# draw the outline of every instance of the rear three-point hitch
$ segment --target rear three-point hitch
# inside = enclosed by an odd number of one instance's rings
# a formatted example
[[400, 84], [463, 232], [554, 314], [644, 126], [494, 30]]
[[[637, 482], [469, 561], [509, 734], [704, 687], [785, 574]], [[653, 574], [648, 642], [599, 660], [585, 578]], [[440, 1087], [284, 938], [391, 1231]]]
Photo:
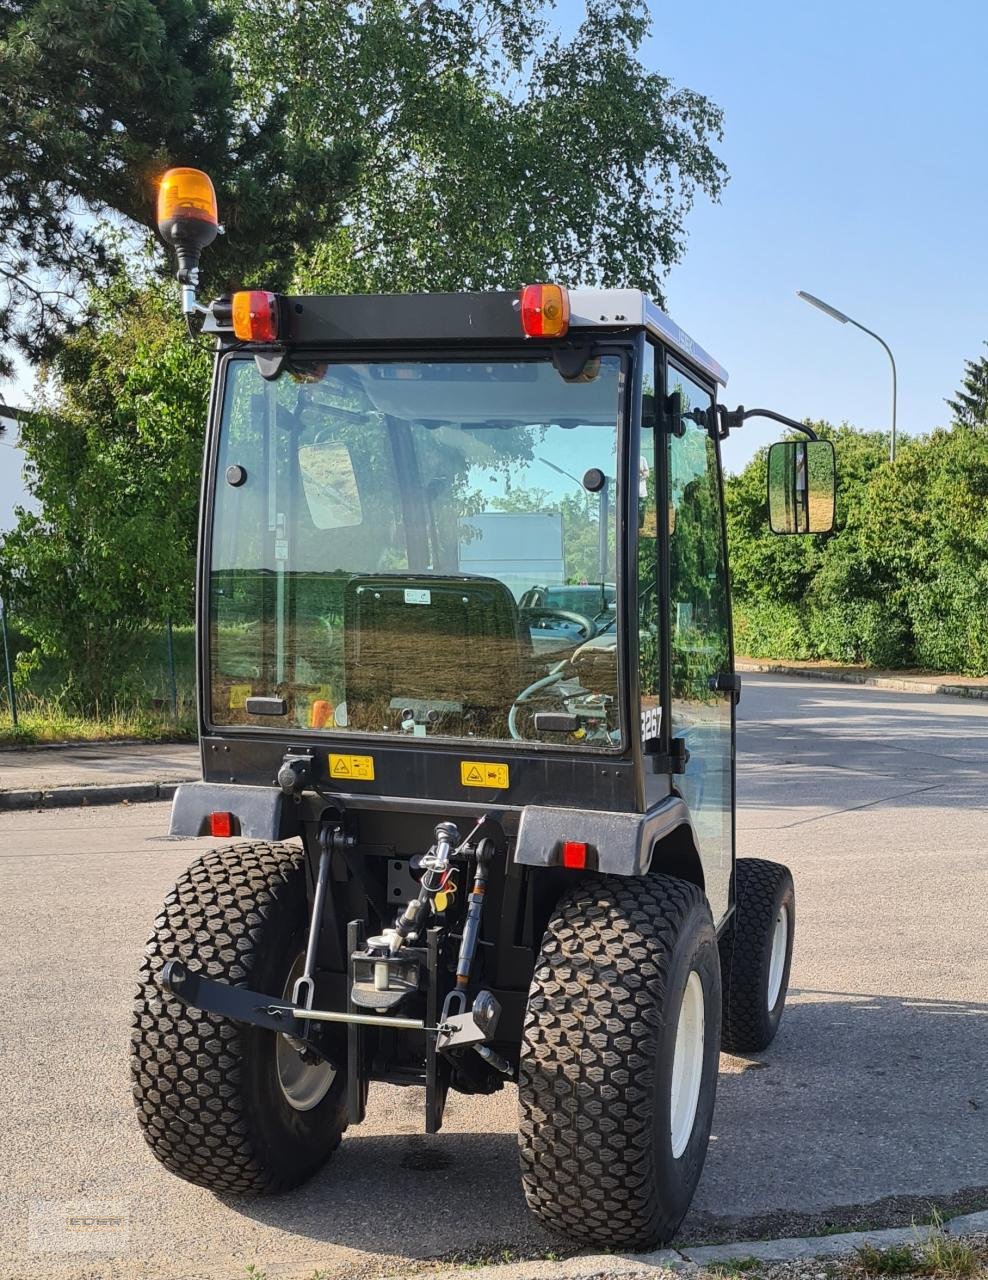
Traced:
[[[492, 1072], [512, 1078], [518, 1068], [491, 1048], [501, 1011], [497, 997], [472, 982], [489, 869], [494, 850], [494, 840], [478, 837], [488, 819], [482, 816], [464, 840], [453, 822], [438, 823], [432, 848], [410, 861], [420, 889], [397, 914], [393, 927], [368, 937], [364, 920], [351, 920], [346, 932], [348, 953], [345, 1012], [314, 1008], [317, 956], [334, 850], [343, 854], [354, 844], [340, 823], [324, 823], [319, 832], [320, 853], [302, 973], [294, 980], [290, 1000], [278, 1000], [245, 988], [214, 981], [178, 960], [167, 960], [159, 975], [160, 986], [185, 1004], [283, 1034], [304, 1060], [312, 1055], [333, 1061], [321, 1024], [342, 1024], [346, 1032], [346, 1109], [350, 1124], [364, 1119], [370, 1069], [363, 1030], [368, 1027], [424, 1035], [424, 1066], [420, 1081], [426, 1087], [426, 1132], [436, 1133], [441, 1126], [451, 1070], [489, 1090]], [[462, 882], [472, 884], [463, 910], [452, 910]], [[452, 933], [453, 921], [460, 921], [461, 933]]]

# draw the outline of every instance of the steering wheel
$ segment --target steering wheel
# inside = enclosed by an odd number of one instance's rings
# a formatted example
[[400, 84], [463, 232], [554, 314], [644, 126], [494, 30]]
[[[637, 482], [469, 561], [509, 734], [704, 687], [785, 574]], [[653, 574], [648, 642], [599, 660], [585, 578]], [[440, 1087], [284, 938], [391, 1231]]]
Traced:
[[544, 619], [551, 619], [571, 623], [580, 627], [582, 640], [592, 640], [597, 634], [597, 629], [593, 621], [585, 615], [567, 609], [547, 607], [523, 607], [519, 615], [522, 626], [528, 627]]
[[556, 665], [550, 673], [536, 681], [517, 695], [510, 709], [508, 719], [508, 727], [511, 738], [519, 741], [524, 740], [522, 733], [518, 729], [517, 718], [523, 703], [527, 702], [537, 693], [554, 685], [564, 678], [568, 665], [568, 661], [562, 661]]

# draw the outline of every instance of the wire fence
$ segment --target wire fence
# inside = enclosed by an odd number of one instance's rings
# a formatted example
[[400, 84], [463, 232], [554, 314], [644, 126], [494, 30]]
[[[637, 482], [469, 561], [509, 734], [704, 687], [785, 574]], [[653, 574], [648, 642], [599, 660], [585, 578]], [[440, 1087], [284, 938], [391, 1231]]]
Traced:
[[171, 618], [151, 622], [134, 632], [130, 653], [125, 660], [105, 658], [99, 690], [91, 688], [70, 664], [53, 659], [39, 659], [31, 642], [18, 630], [17, 617], [9, 604], [0, 597], [0, 735], [20, 740], [58, 740], [60, 736], [112, 736], [116, 735], [159, 736], [175, 732], [183, 737], [194, 728], [195, 690], [195, 655], [194, 630], [190, 622], [174, 623]]
[[7, 624], [7, 618], [6, 607], [0, 598], [0, 631], [2, 631], [2, 644], [5, 668], [7, 693], [9, 714], [11, 718], [14, 729], [18, 728], [18, 721], [16, 697]]

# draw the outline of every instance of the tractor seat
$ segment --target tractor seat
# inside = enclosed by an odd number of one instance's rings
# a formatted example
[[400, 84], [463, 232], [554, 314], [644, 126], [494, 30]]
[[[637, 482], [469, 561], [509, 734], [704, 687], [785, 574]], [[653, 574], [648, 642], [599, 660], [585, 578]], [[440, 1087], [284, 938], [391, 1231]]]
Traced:
[[362, 574], [349, 578], [344, 590], [344, 650], [347, 716], [350, 727], [363, 731], [414, 730], [413, 724], [429, 727], [434, 732], [506, 737], [507, 716], [515, 692], [524, 685], [523, 656], [531, 655], [531, 641], [521, 633], [517, 606], [509, 588], [496, 578], [468, 575], [395, 574]]

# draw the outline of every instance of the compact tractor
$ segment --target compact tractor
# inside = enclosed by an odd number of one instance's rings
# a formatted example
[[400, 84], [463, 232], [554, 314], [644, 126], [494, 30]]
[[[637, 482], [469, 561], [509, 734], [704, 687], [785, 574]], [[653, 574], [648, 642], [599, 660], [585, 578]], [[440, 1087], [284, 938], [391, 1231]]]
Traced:
[[253, 289], [198, 302], [198, 255], [218, 232], [215, 196], [206, 174], [178, 168], [160, 183], [159, 229], [177, 254], [184, 312], [216, 346], [203, 475], [198, 573], [198, 691], [203, 780], [177, 789], [171, 833], [219, 838], [181, 876], [153, 926], [133, 1020], [133, 1083], [139, 1120], [153, 1153], [172, 1173], [224, 1195], [280, 1192], [312, 1177], [365, 1112], [374, 1084], [420, 1086], [426, 1133], [440, 1130], [448, 1095], [516, 1089], [522, 1185], [530, 1207], [548, 1227], [593, 1244], [641, 1249], [672, 1238], [691, 1201], [708, 1147], [720, 1052], [759, 1052], [773, 1040], [785, 1005], [795, 922], [793, 881], [783, 865], [735, 857], [735, 709], [741, 686], [734, 669], [721, 455], [725, 435], [755, 413], [774, 418], [799, 434], [771, 447], [767, 478], [768, 518], [777, 533], [823, 533], [834, 520], [834, 449], [804, 426], [774, 413], [718, 405], [725, 370], [641, 292], [527, 284], [513, 292], [371, 296], [287, 296]]

